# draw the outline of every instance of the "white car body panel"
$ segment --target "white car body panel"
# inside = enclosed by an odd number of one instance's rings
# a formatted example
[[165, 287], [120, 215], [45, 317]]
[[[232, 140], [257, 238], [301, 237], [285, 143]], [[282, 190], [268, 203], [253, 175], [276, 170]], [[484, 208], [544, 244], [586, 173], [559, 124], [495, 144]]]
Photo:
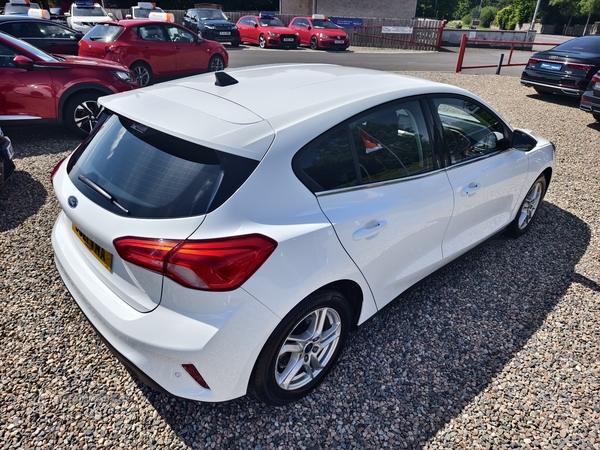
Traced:
[[367, 185], [348, 190], [319, 195], [319, 202], [324, 212], [331, 221], [342, 244], [366, 278], [379, 308], [384, 306], [413, 284], [440, 267], [442, 259], [441, 244], [453, 210], [453, 194], [445, 172], [440, 172], [398, 180], [373, 186]]
[[[274, 132], [270, 124], [249, 110], [231, 102], [212, 95], [178, 86], [171, 86], [165, 83], [160, 85], [132, 91], [133, 95], [111, 95], [99, 98], [99, 103], [114, 112], [166, 133], [197, 144], [256, 160], [262, 159], [274, 138]], [[157, 103], [161, 103], [161, 114], [156, 114], [155, 107]]]
[[454, 192], [455, 206], [443, 243], [443, 258], [450, 258], [474, 246], [503, 228], [510, 222], [512, 213], [521, 203], [520, 197], [525, 185], [529, 165], [527, 153], [517, 150], [508, 150], [497, 154], [448, 168], [447, 173]]

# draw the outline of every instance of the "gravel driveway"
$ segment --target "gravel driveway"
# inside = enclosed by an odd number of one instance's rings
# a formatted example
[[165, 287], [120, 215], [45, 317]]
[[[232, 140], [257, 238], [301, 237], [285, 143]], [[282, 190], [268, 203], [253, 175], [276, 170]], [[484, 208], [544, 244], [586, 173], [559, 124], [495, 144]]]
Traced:
[[536, 223], [528, 234], [517, 241], [498, 235], [409, 292], [355, 332], [335, 369], [321, 387], [301, 402], [282, 408], [269, 408], [247, 397], [221, 404], [201, 404], [158, 393], [137, 382], [109, 352], [78, 310], [54, 267], [49, 235], [59, 209], [49, 181], [50, 170], [79, 142], [61, 129], [5, 129], [15, 145], [17, 172], [0, 190], [0, 440], [0, 448], [216, 448], [220, 449], [505, 448], [557, 448], [600, 449], [600, 263], [598, 205], [600, 197], [600, 123], [578, 109], [578, 100], [539, 96], [512, 77], [442, 73], [418, 75], [468, 88], [490, 102], [516, 127], [532, 129], [554, 142], [557, 148], [557, 170]]

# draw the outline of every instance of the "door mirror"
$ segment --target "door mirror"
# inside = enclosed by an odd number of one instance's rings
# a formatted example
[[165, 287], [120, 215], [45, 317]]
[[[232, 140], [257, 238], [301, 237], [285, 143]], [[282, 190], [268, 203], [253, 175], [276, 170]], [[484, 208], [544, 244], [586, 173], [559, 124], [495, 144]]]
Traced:
[[131, 14], [127, 14], [126, 17], [126, 19], [131, 19], [132, 17], [132, 15]]
[[258, 24], [256, 22], [254, 25], [254, 28], [258, 28]]
[[537, 139], [527, 132], [522, 130], [517, 129], [514, 130], [511, 144], [512, 148], [519, 150], [525, 151], [529, 151], [533, 149], [537, 144]]
[[33, 70], [34, 62], [29, 58], [25, 56], [21, 55], [16, 55], [13, 61], [15, 67], [27, 70]]

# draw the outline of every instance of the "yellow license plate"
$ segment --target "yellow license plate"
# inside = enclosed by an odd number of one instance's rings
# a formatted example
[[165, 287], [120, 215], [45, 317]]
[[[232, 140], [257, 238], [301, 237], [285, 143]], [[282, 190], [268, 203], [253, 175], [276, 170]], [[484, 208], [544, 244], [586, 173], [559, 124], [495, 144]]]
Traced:
[[75, 234], [88, 249], [98, 260], [107, 270], [111, 271], [112, 263], [112, 254], [96, 243], [88, 237], [82, 232], [72, 223], [72, 228]]

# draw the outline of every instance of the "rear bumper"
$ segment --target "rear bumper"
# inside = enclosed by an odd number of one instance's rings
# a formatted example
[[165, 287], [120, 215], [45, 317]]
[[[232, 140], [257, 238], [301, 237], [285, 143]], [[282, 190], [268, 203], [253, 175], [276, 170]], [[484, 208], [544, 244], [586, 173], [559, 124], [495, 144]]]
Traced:
[[594, 96], [591, 91], [586, 91], [582, 96], [580, 105], [580, 109], [587, 112], [595, 114], [600, 114], [600, 97]]
[[561, 94], [580, 97], [586, 90], [590, 80], [579, 78], [568, 78], [556, 76], [553, 77], [549, 75], [545, 76], [541, 76], [535, 72], [525, 69], [521, 77], [521, 84], [528, 87], [540, 88], [546, 91]]
[[[271, 332], [279, 322], [279, 318], [242, 289], [231, 292], [217, 293], [217, 302], [211, 292], [205, 304], [222, 305], [222, 311], [215, 313], [214, 309], [208, 314], [198, 313], [195, 309], [204, 304], [203, 299], [197, 299], [194, 304], [184, 303], [180, 312], [160, 305], [151, 312], [143, 313], [131, 308], [96, 277], [74, 246], [68, 234], [70, 227], [68, 218], [62, 212], [56, 221], [52, 234], [56, 266], [66, 286], [82, 312], [116, 356], [146, 384], [180, 397], [207, 402], [225, 401], [245, 395], [250, 375], [259, 353]], [[193, 364], [211, 389], [202, 388], [183, 368], [182, 364]], [[177, 285], [169, 286], [170, 290], [185, 289]]]

